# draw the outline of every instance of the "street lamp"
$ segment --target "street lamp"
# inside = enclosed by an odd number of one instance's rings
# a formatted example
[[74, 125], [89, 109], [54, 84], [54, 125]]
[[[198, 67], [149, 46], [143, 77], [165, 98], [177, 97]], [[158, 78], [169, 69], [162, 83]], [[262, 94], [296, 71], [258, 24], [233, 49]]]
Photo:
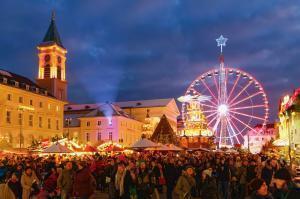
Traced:
[[69, 130], [72, 119], [73, 118], [66, 118], [65, 120], [67, 123], [67, 135], [64, 136], [67, 137], [69, 140]]
[[23, 141], [22, 136], [22, 129], [23, 117], [24, 109], [20, 107], [19, 106], [18, 111], [21, 112], [21, 115], [19, 115], [19, 123], [20, 127], [19, 140], [19, 147], [21, 150], [22, 143], [22, 139]]

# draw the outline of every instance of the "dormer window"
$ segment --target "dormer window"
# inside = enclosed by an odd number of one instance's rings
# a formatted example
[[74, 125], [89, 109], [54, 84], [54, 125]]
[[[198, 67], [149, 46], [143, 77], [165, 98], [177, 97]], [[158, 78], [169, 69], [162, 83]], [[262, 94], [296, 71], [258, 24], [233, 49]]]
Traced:
[[19, 82], [15, 81], [15, 87], [19, 87]]
[[7, 84], [7, 78], [4, 77], [3, 79], [3, 83]]
[[28, 90], [30, 89], [30, 86], [28, 85], [25, 86], [27, 91]]

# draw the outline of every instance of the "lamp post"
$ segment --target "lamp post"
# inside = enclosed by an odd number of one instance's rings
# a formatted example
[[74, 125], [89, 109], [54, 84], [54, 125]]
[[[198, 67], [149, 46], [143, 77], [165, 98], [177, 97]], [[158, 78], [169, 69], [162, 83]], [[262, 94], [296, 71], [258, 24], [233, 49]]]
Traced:
[[69, 132], [70, 128], [69, 130], [70, 126], [71, 123], [72, 119], [72, 118], [67, 118], [65, 119], [67, 123], [67, 135], [66, 136], [69, 140]]
[[21, 113], [19, 120], [20, 129], [19, 136], [19, 147], [21, 150], [22, 142], [22, 130], [23, 116], [24, 109], [19, 107], [18, 110], [20, 113], [21, 111], [20, 115]]
[[248, 152], [250, 153], [250, 149], [249, 136], [249, 132], [251, 131], [248, 131], [247, 135], [247, 139], [248, 143], [247, 141]]

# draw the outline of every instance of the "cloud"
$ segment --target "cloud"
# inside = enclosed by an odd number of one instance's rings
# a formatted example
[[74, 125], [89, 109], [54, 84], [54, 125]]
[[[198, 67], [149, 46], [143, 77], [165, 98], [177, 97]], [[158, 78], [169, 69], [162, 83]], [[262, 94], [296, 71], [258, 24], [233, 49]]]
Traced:
[[219, 50], [214, 40], [221, 34], [229, 38], [228, 45], [224, 50], [226, 64], [245, 70], [255, 77], [264, 85], [271, 102], [272, 121], [276, 118], [277, 103], [283, 92], [287, 92], [300, 85], [299, 77], [300, 49], [298, 45], [300, 41], [299, 27], [300, 15], [298, 11], [300, 7], [297, 1], [267, 1], [255, 0], [246, 2], [235, 0], [218, 1], [204, 0], [200, 1], [164, 0], [149, 1], [145, 0], [93, 0], [83, 3], [79, 0], [67, 1], [54, 1], [50, 0], [36, 1], [5, 0], [1, 2], [0, 35], [0, 67], [35, 79], [37, 71], [36, 45], [41, 41], [48, 27], [52, 10], [56, 9], [56, 20], [59, 32], [68, 51], [67, 67], [70, 99], [74, 102], [97, 101], [104, 100], [113, 101], [120, 100], [171, 97], [176, 98], [184, 93], [187, 87], [196, 77], [218, 65]]

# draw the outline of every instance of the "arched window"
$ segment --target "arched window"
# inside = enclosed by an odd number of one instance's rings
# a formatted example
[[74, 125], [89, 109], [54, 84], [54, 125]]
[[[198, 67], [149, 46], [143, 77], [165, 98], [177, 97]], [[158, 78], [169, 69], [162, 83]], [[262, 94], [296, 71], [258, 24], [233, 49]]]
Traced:
[[50, 78], [50, 66], [48, 63], [46, 66], [45, 64], [44, 71], [44, 78]]
[[57, 78], [60, 79], [61, 79], [61, 66], [57, 66]]

